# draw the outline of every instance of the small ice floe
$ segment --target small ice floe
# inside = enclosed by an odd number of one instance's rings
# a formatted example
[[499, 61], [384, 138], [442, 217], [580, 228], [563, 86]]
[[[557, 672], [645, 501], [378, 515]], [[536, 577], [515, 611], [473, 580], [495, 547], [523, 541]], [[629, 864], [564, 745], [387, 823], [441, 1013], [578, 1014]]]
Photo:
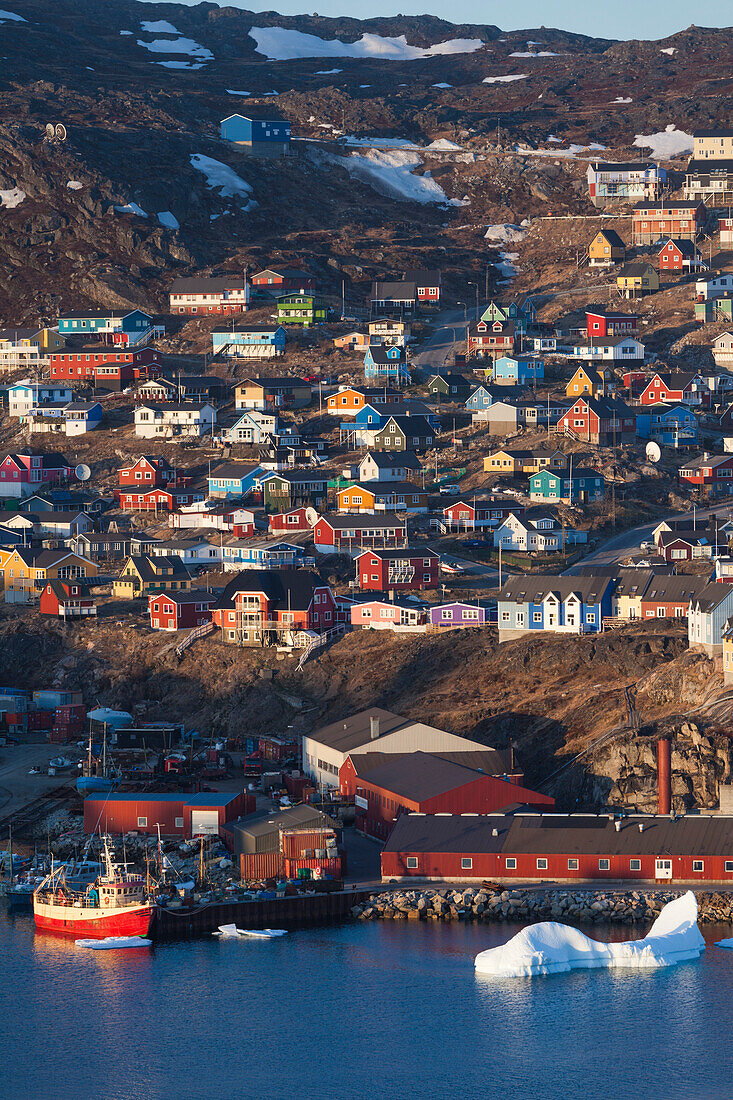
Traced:
[[75, 945], [79, 947], [95, 950], [112, 950], [148, 947], [152, 945], [152, 940], [141, 937], [132, 936], [128, 937], [117, 937], [112, 936], [102, 939], [79, 939], [75, 940]]
[[729, 938], [717, 941], [716, 946], [721, 948], [733, 950], [733, 938]]
[[232, 924], [221, 925], [217, 930], [212, 933], [216, 937], [224, 939], [235, 939], [240, 937], [244, 937], [260, 939], [270, 939], [279, 937], [287, 934], [287, 930], [279, 929], [245, 930], [237, 928], [236, 924]]
[[115, 206], [115, 211], [122, 213], [130, 213], [140, 217], [147, 218], [147, 214], [134, 200], [127, 203], [128, 204]]
[[7, 22], [13, 22], [24, 23], [28, 21], [21, 16], [8, 10], [0, 10], [0, 23]]
[[544, 922], [528, 926], [502, 946], [481, 952], [474, 961], [477, 973], [494, 977], [519, 977], [569, 972], [574, 969], [599, 968], [655, 968], [675, 965], [684, 961], [698, 959], [706, 946], [697, 924], [698, 909], [696, 897], [691, 891], [665, 905], [644, 939], [621, 942], [606, 943], [593, 940], [575, 928], [556, 922]]
[[175, 216], [169, 211], [162, 211], [157, 213], [158, 222], [164, 227], [174, 230], [180, 229], [180, 224]]
[[482, 82], [487, 84], [498, 83], [507, 83], [522, 80], [527, 78], [529, 74], [507, 74], [509, 75], [489, 76], [485, 77]]

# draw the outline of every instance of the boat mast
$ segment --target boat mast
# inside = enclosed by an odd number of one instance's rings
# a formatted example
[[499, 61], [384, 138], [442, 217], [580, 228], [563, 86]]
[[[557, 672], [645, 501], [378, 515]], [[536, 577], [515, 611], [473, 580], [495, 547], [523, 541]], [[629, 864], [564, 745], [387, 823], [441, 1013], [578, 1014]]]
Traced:
[[12, 825], [9, 821], [8, 829], [9, 835], [9, 850], [10, 872], [9, 890], [12, 889], [14, 882], [13, 854], [12, 835]]

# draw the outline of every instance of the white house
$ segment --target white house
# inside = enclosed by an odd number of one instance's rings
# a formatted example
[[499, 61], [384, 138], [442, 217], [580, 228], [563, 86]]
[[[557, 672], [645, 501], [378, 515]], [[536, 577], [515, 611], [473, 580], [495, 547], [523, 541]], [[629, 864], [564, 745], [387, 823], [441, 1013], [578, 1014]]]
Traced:
[[394, 453], [382, 452], [368, 452], [361, 460], [358, 465], [358, 478], [360, 482], [403, 482], [409, 480], [410, 472], [421, 469], [421, 465], [414, 455], [407, 452]]
[[690, 600], [688, 615], [688, 643], [690, 648], [703, 650], [708, 656], [716, 656], [722, 654], [723, 644], [723, 633], [733, 613], [733, 584], [713, 581]]
[[567, 345], [562, 346], [559, 351], [573, 358], [588, 361], [597, 361], [595, 360], [626, 362], [643, 362], [645, 357], [645, 345], [632, 336], [603, 336], [590, 339], [579, 340]]
[[568, 545], [587, 541], [587, 533], [563, 526], [550, 514], [540, 514], [531, 518], [524, 515], [516, 515], [512, 513], [493, 532], [493, 543], [496, 548], [500, 546], [505, 550], [528, 552], [551, 552], [561, 550]]
[[212, 433], [216, 422], [216, 408], [208, 403], [199, 404], [187, 403], [158, 405], [150, 403], [135, 408], [135, 435], [140, 438], [200, 437]]
[[733, 364], [733, 332], [727, 331], [714, 338], [712, 352], [716, 365], [728, 367]]
[[73, 391], [68, 385], [56, 384], [45, 384], [31, 381], [27, 379], [8, 388], [8, 416], [22, 418], [30, 414], [33, 409], [40, 405], [64, 403], [68, 404], [74, 397]]
[[208, 315], [239, 313], [247, 309], [250, 298], [250, 288], [247, 279], [234, 275], [230, 275], [223, 277], [185, 277], [174, 280], [170, 293], [170, 313]]
[[217, 437], [223, 444], [242, 444], [257, 445], [265, 442], [268, 436], [278, 432], [278, 419], [274, 414], [258, 410], [247, 410], [236, 416], [232, 423], [225, 426], [221, 425], [217, 432]]
[[195, 537], [187, 538], [185, 536], [178, 539], [157, 542], [150, 547], [149, 553], [154, 557], [178, 556], [186, 566], [216, 565], [222, 562], [222, 550], [219, 543], [211, 543], [204, 539]]
[[34, 407], [28, 415], [27, 420], [31, 433], [65, 434], [67, 436], [77, 436], [100, 427], [103, 415], [103, 408], [99, 402], [72, 401], [66, 404], [58, 403]]
[[723, 273], [696, 280], [696, 298], [704, 300], [709, 300], [733, 293], [733, 273]]

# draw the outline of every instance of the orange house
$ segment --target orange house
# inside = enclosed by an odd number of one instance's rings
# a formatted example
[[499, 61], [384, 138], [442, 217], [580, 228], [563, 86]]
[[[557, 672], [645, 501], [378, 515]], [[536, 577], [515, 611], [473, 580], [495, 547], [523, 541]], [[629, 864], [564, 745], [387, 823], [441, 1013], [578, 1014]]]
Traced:
[[382, 404], [398, 406], [402, 401], [402, 394], [397, 391], [385, 388], [363, 388], [345, 388], [327, 398], [327, 412], [332, 415], [353, 416], [357, 413], [368, 403], [372, 401], [378, 401]]

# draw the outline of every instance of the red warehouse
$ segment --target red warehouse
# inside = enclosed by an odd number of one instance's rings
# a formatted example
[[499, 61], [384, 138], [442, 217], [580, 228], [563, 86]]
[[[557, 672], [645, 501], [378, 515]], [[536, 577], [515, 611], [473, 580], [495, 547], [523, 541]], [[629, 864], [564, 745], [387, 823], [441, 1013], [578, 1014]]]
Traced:
[[388, 837], [400, 815], [412, 813], [431, 814], [489, 813], [519, 802], [549, 808], [554, 806], [554, 799], [532, 791], [491, 773], [501, 764], [501, 756], [491, 749], [483, 752], [428, 753], [420, 751], [404, 754], [365, 753], [349, 755], [339, 772], [339, 788], [342, 795], [355, 798], [355, 829], [372, 837], [383, 840]]
[[368, 547], [403, 547], [407, 540], [407, 521], [389, 512], [382, 515], [337, 515], [321, 516], [313, 528], [315, 548], [322, 553], [349, 553]]
[[378, 591], [436, 588], [439, 582], [439, 554], [429, 549], [406, 548], [399, 550], [366, 550], [356, 558], [357, 578], [363, 590]]
[[313, 508], [300, 507], [286, 512], [274, 514], [269, 517], [269, 530], [271, 534], [283, 534], [289, 532], [309, 532], [313, 525], [308, 518], [309, 513], [312, 519], [314, 513], [318, 517]]
[[167, 592], [151, 594], [148, 598], [151, 627], [155, 629], [170, 631], [193, 628], [204, 625], [212, 620], [212, 608], [218, 597], [205, 591], [189, 591], [187, 592]]
[[159, 825], [161, 835], [188, 838], [201, 834], [218, 834], [225, 824], [253, 811], [255, 807], [255, 796], [242, 792], [212, 792], [197, 794], [152, 794], [118, 793], [88, 796], [84, 801], [84, 829], [87, 834], [100, 830], [115, 834], [134, 832], [155, 836]]
[[589, 307], [586, 311], [586, 331], [589, 338], [598, 336], [603, 337], [610, 336], [633, 335], [638, 334], [639, 320], [637, 315], [627, 314], [608, 310], [598, 307]]
[[136, 380], [156, 376], [162, 367], [162, 357], [159, 351], [150, 347], [121, 351], [113, 345], [93, 344], [49, 353], [50, 376], [54, 379], [83, 380], [105, 390], [119, 391]]
[[632, 815], [628, 816], [518, 812], [511, 814], [432, 816], [400, 815], [381, 856], [383, 880], [418, 878], [432, 880], [508, 880], [541, 881], [612, 880], [692, 884], [721, 883], [733, 886], [733, 817], [720, 815]]

